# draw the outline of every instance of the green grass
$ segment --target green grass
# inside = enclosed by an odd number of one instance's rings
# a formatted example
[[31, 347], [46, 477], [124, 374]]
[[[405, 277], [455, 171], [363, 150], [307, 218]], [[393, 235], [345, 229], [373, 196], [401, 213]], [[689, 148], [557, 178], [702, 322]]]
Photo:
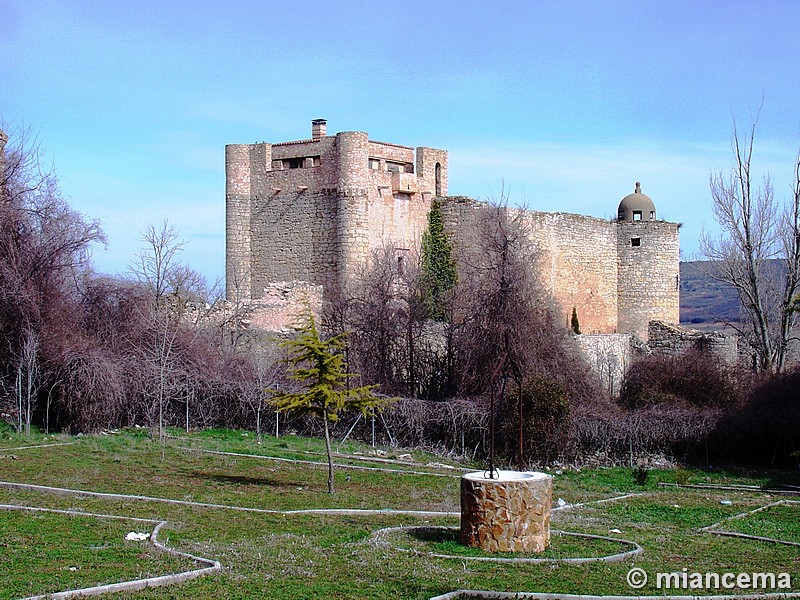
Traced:
[[729, 520], [722, 524], [716, 530], [740, 533], [786, 541], [800, 543], [800, 504], [781, 504], [783, 505], [772, 506], [766, 509], [742, 518]]
[[176, 558], [157, 549], [149, 543], [126, 541], [125, 536], [130, 531], [150, 533], [154, 524], [81, 516], [13, 510], [1, 510], [0, 518], [0, 598], [11, 598], [78, 588], [166, 574], [193, 568], [193, 562]]
[[[430, 516], [257, 513], [138, 500], [52, 494], [0, 486], [0, 503], [100, 513], [168, 521], [160, 537], [172, 548], [221, 561], [224, 571], [179, 585], [114, 596], [125, 598], [399, 598], [424, 599], [456, 589], [477, 589], [631, 595], [624, 578], [632, 563], [508, 565], [431, 557], [428, 552], [447, 554], [469, 553], [453, 537], [429, 540], [398, 539], [397, 547], [377, 545], [370, 538], [379, 528], [403, 526], [458, 527], [458, 517]], [[36, 434], [28, 439], [6, 430], [0, 436], [0, 480], [282, 511], [315, 508], [352, 508], [460, 511], [458, 471], [449, 477], [336, 468], [336, 494], [327, 495], [324, 449], [320, 440], [289, 436], [257, 443], [252, 433], [224, 430], [172, 434], [164, 448], [141, 430], [74, 438]], [[765, 483], [796, 474], [652, 470], [645, 486], [636, 485], [629, 468], [570, 469], [554, 478], [554, 498], [590, 504], [553, 513], [552, 528], [634, 540], [646, 551], [634, 563], [647, 571], [790, 572], [800, 582], [798, 548], [699, 533], [698, 529], [775, 500], [761, 493], [659, 488], [658, 481]], [[141, 529], [131, 522], [0, 511], [0, 559], [3, 563], [0, 599], [180, 570], [182, 562], [153, 551], [149, 546], [124, 542], [124, 532]], [[751, 528], [758, 536], [799, 538], [797, 505], [725, 522], [725, 527]], [[590, 556], [621, 551], [619, 543], [555, 536], [548, 557]], [[338, 449], [352, 454], [345, 462], [384, 468], [388, 465], [364, 462], [374, 449], [348, 441]], [[414, 451], [413, 459], [421, 464], [448, 461]], [[256, 455], [295, 458], [320, 464], [273, 461]], [[593, 500], [634, 493], [632, 498], [599, 504]], [[413, 542], [423, 555], [397, 549]], [[225, 456], [200, 451], [237, 452], [254, 456]], [[9, 451], [4, 449], [39, 444], [52, 446]], [[644, 588], [643, 594], [659, 593], [653, 588]]]

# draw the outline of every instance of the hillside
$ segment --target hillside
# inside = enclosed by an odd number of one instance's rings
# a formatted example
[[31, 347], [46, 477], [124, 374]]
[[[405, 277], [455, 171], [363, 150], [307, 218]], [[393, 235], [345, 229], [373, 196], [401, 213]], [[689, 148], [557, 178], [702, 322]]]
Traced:
[[740, 305], [735, 291], [732, 286], [721, 283], [708, 275], [710, 265], [708, 261], [680, 262], [680, 322], [695, 325], [707, 323], [728, 323], [740, 321]]
[[[680, 292], [680, 322], [697, 327], [703, 324], [726, 323], [741, 322], [740, 303], [733, 287], [719, 282], [708, 275], [714, 264], [710, 261], [680, 262], [681, 287]], [[786, 263], [782, 260], [774, 259], [767, 262], [776, 289], [782, 289], [786, 274]]]

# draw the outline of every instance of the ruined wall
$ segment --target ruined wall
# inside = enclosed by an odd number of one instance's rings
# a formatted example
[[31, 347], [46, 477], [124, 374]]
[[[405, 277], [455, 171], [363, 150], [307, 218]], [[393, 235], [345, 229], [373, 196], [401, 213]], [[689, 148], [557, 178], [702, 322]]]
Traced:
[[728, 335], [718, 331], [704, 332], [658, 321], [652, 321], [648, 324], [649, 334], [648, 346], [653, 353], [675, 356], [679, 356], [689, 350], [696, 350], [709, 353], [717, 359], [722, 365], [733, 366], [741, 360], [740, 356], [738, 334]]
[[276, 332], [290, 332], [296, 316], [304, 306], [308, 306], [318, 315], [322, 305], [323, 287], [303, 281], [290, 281], [288, 282], [271, 282], [264, 288], [262, 297], [248, 306], [245, 326], [265, 331]]
[[658, 221], [620, 222], [615, 224], [618, 234], [618, 332], [623, 333], [632, 333], [642, 340], [648, 340], [648, 323], [652, 320], [679, 323], [679, 247], [678, 224]]

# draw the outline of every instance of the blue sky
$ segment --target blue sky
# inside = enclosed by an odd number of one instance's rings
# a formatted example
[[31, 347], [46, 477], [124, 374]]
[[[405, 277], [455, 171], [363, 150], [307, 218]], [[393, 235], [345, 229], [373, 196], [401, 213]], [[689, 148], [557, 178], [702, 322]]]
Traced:
[[309, 137], [311, 118], [327, 118], [329, 131], [366, 130], [372, 139], [449, 149], [449, 193], [484, 198], [508, 191], [512, 202], [524, 202], [531, 208], [610, 217], [638, 179], [663, 218], [680, 223], [684, 258], [692, 258], [702, 226], [713, 230], [708, 187], [709, 171], [729, 168], [732, 118], [745, 127], [763, 99], [756, 144], [755, 173], [772, 172], [777, 196], [786, 197], [791, 189], [793, 163], [800, 141], [800, 97], [796, 81], [800, 66], [797, 36], [800, 2], [610, 2], [432, 2], [320, 2], [168, 1], [0, 0], [0, 119], [13, 126], [32, 126], [57, 169], [63, 190], [77, 211], [102, 222], [110, 243], [94, 253], [97, 269], [109, 273], [123, 272], [140, 247], [139, 234], [167, 217], [187, 241], [183, 259], [211, 279], [224, 274], [224, 146], [228, 143], [276, 142]]

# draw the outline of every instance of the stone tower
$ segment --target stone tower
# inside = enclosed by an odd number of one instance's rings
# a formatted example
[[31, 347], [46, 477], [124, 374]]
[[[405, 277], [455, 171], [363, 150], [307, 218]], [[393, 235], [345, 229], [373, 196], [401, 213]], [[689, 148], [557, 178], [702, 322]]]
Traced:
[[314, 119], [310, 139], [279, 143], [235, 144], [226, 146], [226, 281], [228, 298], [246, 301], [268, 299], [278, 286], [284, 294], [293, 282], [305, 282], [321, 296], [333, 296], [347, 277], [353, 275], [360, 264], [366, 263], [372, 251], [387, 245], [393, 247], [400, 263], [417, 245], [427, 222], [427, 214], [432, 196], [447, 194], [447, 151], [423, 147], [415, 148], [370, 140], [366, 132], [347, 131], [328, 136], [325, 119]]
[[618, 274], [618, 332], [631, 333], [645, 341], [648, 337], [647, 329], [649, 321], [656, 320], [672, 323], [679, 323], [679, 224], [656, 220], [656, 207], [650, 197], [642, 193], [640, 183], [636, 182], [635, 191], [622, 199], [618, 208], [617, 236]]

